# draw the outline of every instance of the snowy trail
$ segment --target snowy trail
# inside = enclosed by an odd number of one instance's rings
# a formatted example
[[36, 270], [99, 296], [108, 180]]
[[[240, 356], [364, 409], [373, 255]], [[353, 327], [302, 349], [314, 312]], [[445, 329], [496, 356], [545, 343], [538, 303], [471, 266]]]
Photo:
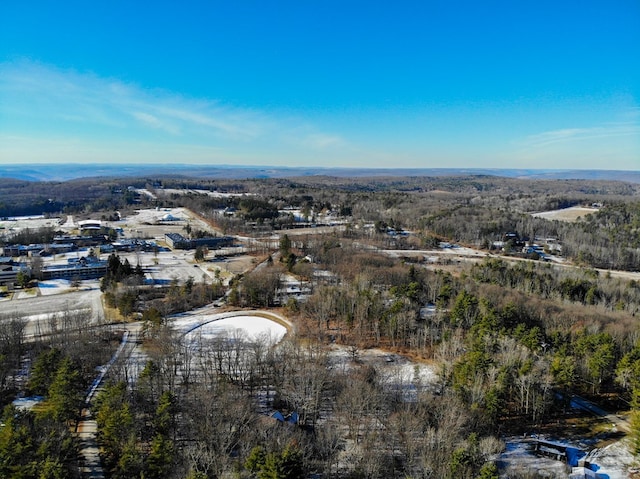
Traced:
[[141, 323], [129, 323], [118, 348], [115, 352], [110, 360], [105, 366], [101, 368], [100, 373], [94, 380], [87, 393], [85, 400], [85, 406], [81, 413], [81, 418], [77, 425], [76, 434], [80, 441], [80, 453], [83, 459], [81, 470], [82, 477], [93, 479], [101, 479], [106, 478], [102, 467], [97, 439], [98, 430], [96, 421], [91, 412], [91, 403], [96, 393], [101, 386], [104, 379], [113, 365], [123, 353], [128, 345], [134, 345], [129, 352], [133, 351], [137, 342], [136, 339], [141, 327]]

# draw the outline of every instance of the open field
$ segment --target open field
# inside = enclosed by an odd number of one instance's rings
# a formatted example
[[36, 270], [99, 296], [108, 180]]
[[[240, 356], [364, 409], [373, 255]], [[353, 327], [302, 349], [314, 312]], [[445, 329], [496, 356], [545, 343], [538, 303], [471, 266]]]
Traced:
[[579, 220], [588, 214], [593, 214], [599, 211], [599, 208], [576, 207], [570, 207], [570, 208], [541, 212], [532, 214], [533, 217], [541, 218], [551, 220], [555, 220], [569, 222], [574, 222]]

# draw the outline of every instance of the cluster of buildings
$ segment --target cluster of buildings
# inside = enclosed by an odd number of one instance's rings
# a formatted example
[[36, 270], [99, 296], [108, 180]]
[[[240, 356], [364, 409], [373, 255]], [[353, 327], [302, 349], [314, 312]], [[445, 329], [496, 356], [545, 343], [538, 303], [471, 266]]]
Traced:
[[[51, 244], [33, 244], [25, 245], [17, 244], [4, 246], [0, 258], [0, 286], [6, 286], [18, 283], [18, 277], [22, 274], [44, 280], [55, 279], [81, 280], [102, 278], [106, 273], [108, 262], [90, 253], [86, 256], [75, 258], [69, 258], [66, 263], [49, 265], [35, 259], [78, 251], [82, 248], [91, 247], [102, 253], [111, 253], [137, 251], [152, 251], [160, 249], [156, 242], [138, 239], [121, 239], [112, 242], [106, 235], [70, 235], [56, 236]], [[202, 246], [212, 249], [216, 249], [233, 245], [233, 238], [229, 236], [189, 239], [177, 233], [167, 233], [165, 237], [167, 245], [172, 249], [190, 250]], [[31, 261], [24, 261], [19, 258], [31, 257]]]
[[88, 235], [63, 235], [55, 236], [52, 242], [47, 244], [31, 244], [27, 245], [19, 244], [14, 244], [6, 245], [2, 248], [4, 257], [12, 257], [27, 256], [32, 257], [39, 256], [43, 257], [72, 252], [84, 247], [97, 247], [102, 245], [109, 244], [110, 238], [106, 235], [102, 234]]
[[178, 233], [167, 233], [165, 236], [165, 241], [171, 249], [177, 249], [188, 250], [195, 249], [199, 247], [205, 247], [213, 249], [232, 246], [233, 244], [233, 237], [229, 236], [215, 237], [205, 237], [193, 239], [189, 239]]
[[[80, 234], [74, 235], [56, 235], [51, 243], [41, 244], [8, 244], [1, 248], [0, 265], [0, 286], [11, 286], [17, 283], [20, 275], [24, 275], [44, 280], [55, 279], [80, 280], [101, 278], [107, 271], [107, 261], [103, 261], [91, 254], [86, 256], [68, 259], [67, 263], [48, 265], [42, 260], [38, 261], [37, 258], [43, 258], [70, 253], [86, 248], [94, 248], [99, 251], [103, 248], [110, 246], [110, 239], [108, 235], [100, 233], [100, 226], [94, 222], [88, 222], [83, 227]], [[29, 262], [23, 259], [30, 258]]]
[[[504, 250], [505, 252], [508, 248], [511, 253], [516, 253], [520, 252], [524, 255], [536, 255], [540, 260], [547, 261], [551, 261], [551, 257], [549, 251], [561, 253], [561, 246], [556, 238], [540, 238], [536, 237], [532, 242], [528, 236], [520, 237], [517, 232], [508, 232], [503, 237], [502, 241], [494, 241], [491, 248]], [[538, 243], [543, 243], [543, 246]]]
[[30, 277], [35, 274], [40, 280], [61, 279], [67, 279], [72, 281], [79, 280], [97, 279], [102, 277], [106, 274], [108, 263], [106, 260], [102, 260], [94, 256], [89, 255], [78, 258], [71, 258], [67, 260], [67, 263], [51, 265], [39, 265], [37, 273], [32, 264], [21, 262], [17, 262], [12, 259], [7, 257], [0, 257], [0, 286], [7, 286], [16, 284], [21, 273]]

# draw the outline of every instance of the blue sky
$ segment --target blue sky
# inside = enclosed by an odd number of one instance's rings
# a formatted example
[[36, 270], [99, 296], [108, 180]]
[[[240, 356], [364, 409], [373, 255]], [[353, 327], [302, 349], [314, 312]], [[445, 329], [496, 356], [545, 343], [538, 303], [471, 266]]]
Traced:
[[116, 1], [0, 1], [0, 162], [193, 163], [251, 165], [382, 167], [467, 167], [640, 169], [640, 1], [433, 1], [366, 2], [346, 1], [226, 2], [218, 1], [138, 2]]

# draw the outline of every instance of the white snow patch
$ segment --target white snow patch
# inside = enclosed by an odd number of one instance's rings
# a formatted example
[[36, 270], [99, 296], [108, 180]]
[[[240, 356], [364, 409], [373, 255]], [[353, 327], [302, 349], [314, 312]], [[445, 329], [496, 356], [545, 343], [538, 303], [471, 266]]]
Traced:
[[53, 280], [39, 281], [38, 285], [41, 295], [45, 296], [57, 294], [67, 291], [71, 289], [71, 281], [64, 279], [55, 279]]
[[15, 399], [12, 403], [16, 408], [24, 410], [31, 410], [38, 404], [44, 400], [44, 397], [40, 396], [33, 396], [31, 397], [24, 397]]
[[185, 337], [194, 340], [198, 338], [227, 337], [237, 336], [237, 330], [241, 330], [244, 337], [249, 340], [267, 337], [274, 342], [280, 341], [287, 332], [287, 328], [278, 322], [256, 314], [249, 314], [245, 311], [215, 313], [211, 307], [177, 315], [173, 317], [172, 325], [175, 330], [185, 335]]
[[[538, 456], [533, 451], [533, 445], [528, 437], [505, 437], [505, 450], [499, 455], [498, 460], [507, 471], [535, 471], [547, 477], [560, 478], [568, 477], [564, 462], [554, 460], [550, 458]], [[629, 450], [627, 442], [624, 438], [603, 448], [592, 450], [583, 458], [591, 464], [591, 469], [596, 472], [598, 478], [607, 479], [627, 479], [629, 475], [628, 470], [634, 459]], [[501, 469], [501, 477], [510, 477], [504, 474], [505, 469]], [[556, 442], [563, 443], [562, 439]]]
[[335, 370], [347, 372], [363, 363], [373, 366], [380, 375], [381, 382], [387, 390], [395, 391], [402, 396], [403, 400], [411, 402], [415, 400], [418, 392], [429, 390], [435, 390], [438, 382], [438, 374], [436, 368], [432, 365], [414, 361], [402, 355], [387, 352], [379, 349], [353, 350], [344, 346], [334, 345], [329, 355], [331, 368]]
[[598, 466], [597, 471], [598, 477], [613, 479], [625, 479], [629, 477], [628, 470], [629, 466], [634, 462], [634, 458], [631, 453], [626, 440], [621, 440], [602, 448], [592, 450], [586, 457], [587, 461]]
[[39, 281], [38, 286], [40, 295], [47, 296], [65, 293], [70, 291], [83, 290], [89, 290], [98, 289], [100, 286], [100, 280], [86, 280], [80, 281], [78, 288], [72, 287], [72, 281], [65, 279], [54, 279], [52, 280]]
[[[218, 337], [233, 337], [237, 331], [241, 331], [241, 334], [249, 340], [254, 340], [267, 337], [276, 342], [283, 338], [287, 331], [285, 327], [280, 324], [263, 317], [257, 316], [235, 316], [221, 319], [215, 319], [186, 333], [185, 338], [196, 338], [208, 339]], [[204, 317], [201, 321], [205, 321]]]

